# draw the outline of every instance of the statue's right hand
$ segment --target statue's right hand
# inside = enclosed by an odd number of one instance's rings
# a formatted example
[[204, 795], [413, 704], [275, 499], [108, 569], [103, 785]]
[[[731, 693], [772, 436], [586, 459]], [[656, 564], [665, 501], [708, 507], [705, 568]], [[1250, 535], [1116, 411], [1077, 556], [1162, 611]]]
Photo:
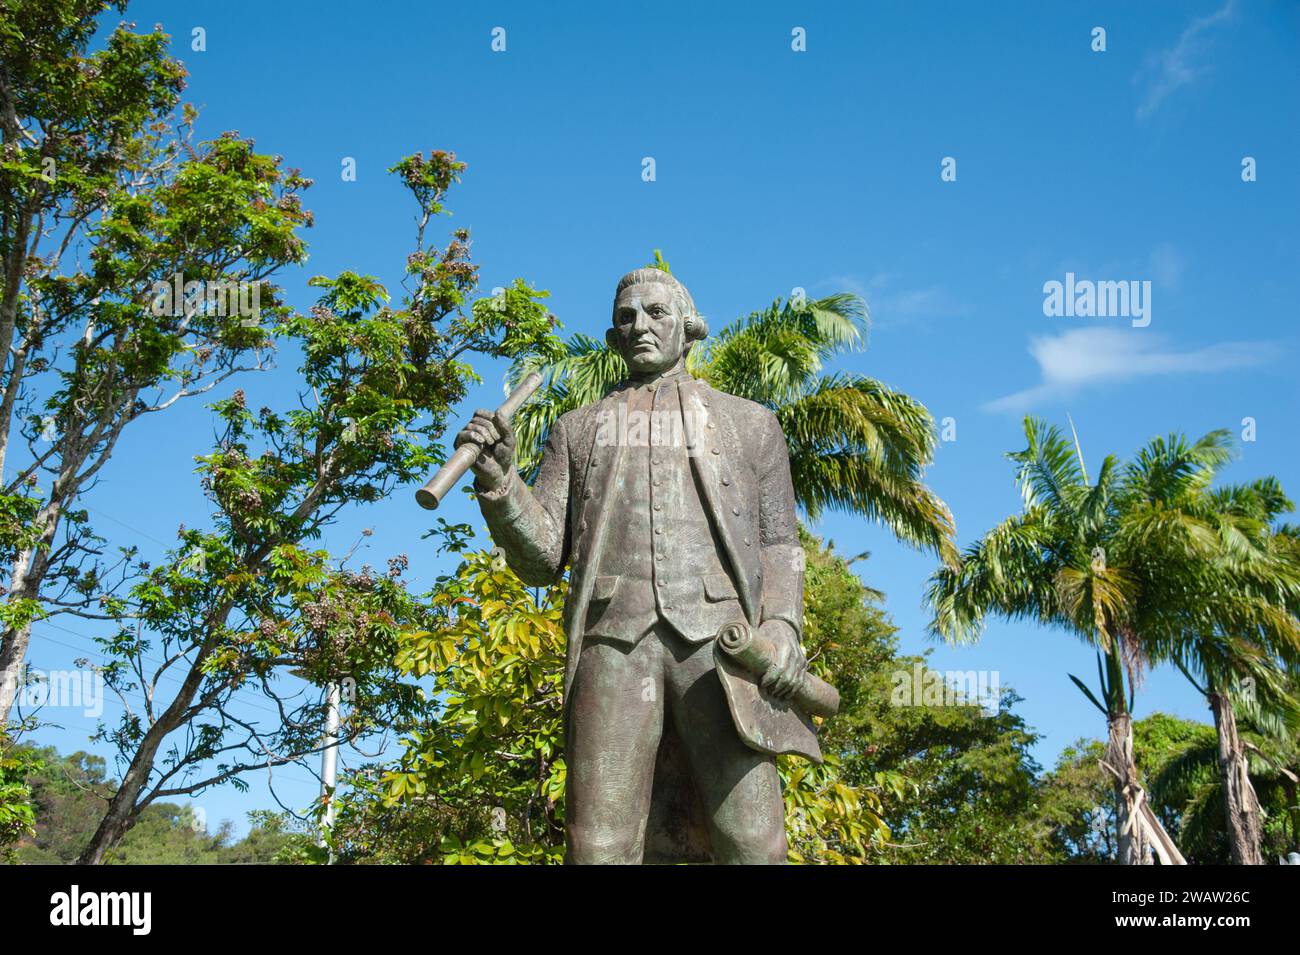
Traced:
[[507, 417], [497, 412], [479, 408], [468, 424], [454, 439], [455, 449], [466, 443], [477, 444], [481, 449], [477, 459], [471, 468], [476, 478], [476, 486], [483, 491], [494, 491], [503, 486], [514, 467], [516, 440], [513, 429]]

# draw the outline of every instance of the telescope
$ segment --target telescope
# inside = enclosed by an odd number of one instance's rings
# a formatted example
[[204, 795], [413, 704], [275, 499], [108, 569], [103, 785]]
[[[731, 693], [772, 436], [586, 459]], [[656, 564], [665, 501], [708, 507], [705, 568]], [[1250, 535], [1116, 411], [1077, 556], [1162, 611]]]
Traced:
[[[481, 449], [479, 444], [472, 442], [463, 443], [425, 485], [416, 491], [415, 497], [418, 504], [425, 509], [434, 510], [477, 460]], [[496, 412], [510, 419], [521, 405], [535, 392], [542, 382], [542, 375], [537, 372], [530, 372], [498, 408]]]

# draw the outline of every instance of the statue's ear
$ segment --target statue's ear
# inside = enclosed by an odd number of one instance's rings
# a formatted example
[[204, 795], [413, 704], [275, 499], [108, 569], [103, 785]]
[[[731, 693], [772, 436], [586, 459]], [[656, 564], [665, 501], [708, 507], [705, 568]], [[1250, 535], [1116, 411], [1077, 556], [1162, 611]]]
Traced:
[[610, 328], [606, 330], [605, 339], [607, 346], [611, 349], [617, 352], [618, 350], [618, 340], [614, 328]]

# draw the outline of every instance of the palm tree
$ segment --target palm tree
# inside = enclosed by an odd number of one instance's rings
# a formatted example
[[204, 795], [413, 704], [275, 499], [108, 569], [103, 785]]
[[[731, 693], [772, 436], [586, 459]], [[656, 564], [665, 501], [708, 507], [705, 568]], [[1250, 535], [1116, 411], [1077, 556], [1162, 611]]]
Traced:
[[1208, 701], [1216, 727], [1220, 789], [1229, 847], [1235, 864], [1262, 864], [1262, 822], [1259, 801], [1250, 780], [1246, 747], [1237, 727], [1237, 710], [1246, 709], [1257, 726], [1277, 727], [1293, 720], [1297, 705], [1287, 691], [1285, 669], [1300, 663], [1300, 624], [1295, 613], [1300, 585], [1300, 555], [1294, 535], [1272, 525], [1277, 516], [1294, 508], [1273, 477], [1212, 490], [1210, 486], [1226, 458], [1226, 434], [1222, 453], [1201, 454], [1177, 436], [1151, 442], [1129, 471], [1126, 490], [1131, 546], [1142, 551], [1146, 566], [1159, 568], [1144, 584], [1146, 618], [1139, 625]]
[[[1102, 704], [1077, 677], [1070, 677], [1107, 716], [1111, 736], [1105, 766], [1114, 776], [1120, 816], [1146, 815], [1131, 752], [1132, 689], [1143, 666], [1167, 660], [1180, 667], [1208, 697], [1218, 733], [1221, 777], [1234, 859], [1259, 861], [1259, 807], [1249, 783], [1244, 745], [1238, 735], [1232, 700], [1242, 687], [1251, 687], [1274, 714], [1292, 706], [1283, 688], [1284, 666], [1293, 666], [1300, 651], [1300, 630], [1295, 615], [1300, 572], [1295, 535], [1268, 528], [1274, 517], [1291, 506], [1273, 479], [1211, 491], [1214, 478], [1232, 454], [1228, 432], [1215, 430], [1192, 444], [1178, 435], [1153, 440], [1122, 470], [1108, 457], [1094, 486], [1088, 484], [1076, 438], [1073, 451], [1059, 432], [1027, 419], [1028, 449], [1015, 455], [1026, 502], [1025, 513], [991, 532], [972, 548], [960, 573], [942, 570], [932, 579], [931, 598], [937, 612], [933, 630], [951, 640], [976, 636], [985, 613], [1035, 617], [1043, 622], [1065, 626], [1101, 647], [1106, 666], [1099, 666]], [[1132, 829], [1138, 839], [1121, 846], [1121, 862], [1142, 861], [1144, 827], [1158, 854], [1168, 838], [1158, 824], [1146, 827], [1121, 820], [1121, 830]], [[1190, 671], [1201, 673], [1206, 685], [1197, 684]]]
[[1016, 477], [1024, 502], [1023, 512], [1004, 521], [966, 549], [959, 567], [941, 567], [931, 578], [928, 597], [934, 613], [930, 631], [952, 643], [976, 641], [989, 614], [1034, 621], [1067, 630], [1098, 649], [1099, 695], [1071, 674], [1071, 679], [1107, 719], [1108, 739], [1103, 765], [1113, 779], [1119, 835], [1119, 861], [1124, 864], [1145, 864], [1152, 848], [1165, 863], [1182, 863], [1182, 857], [1145, 799], [1133, 754], [1132, 710], [1134, 689], [1147, 660], [1146, 646], [1131, 625], [1138, 596], [1134, 571], [1117, 558], [1121, 516], [1119, 472], [1114, 456], [1106, 457], [1093, 484], [1088, 481], [1077, 439], [1072, 446], [1058, 429], [1028, 417], [1024, 424], [1027, 448], [1007, 456], [1018, 465]]
[[[902, 541], [934, 551], [948, 564], [957, 560], [952, 517], [945, 504], [922, 482], [923, 469], [932, 461], [935, 444], [933, 418], [921, 403], [867, 376], [821, 373], [831, 357], [863, 346], [868, 320], [866, 304], [859, 296], [842, 293], [819, 299], [776, 300], [771, 306], [742, 318], [691, 348], [686, 369], [717, 389], [761, 403], [775, 413], [787, 438], [796, 499], [812, 519], [828, 508], [860, 513], [889, 527]], [[542, 372], [544, 384], [515, 417], [521, 471], [529, 478], [536, 468], [547, 433], [561, 414], [601, 398], [628, 373], [623, 359], [604, 343], [584, 335], [573, 336], [562, 359], [550, 364], [534, 358], [511, 368], [512, 385], [534, 370]]]
[[[1295, 709], [1261, 708], [1249, 693], [1233, 697], [1233, 706], [1240, 714], [1241, 742], [1251, 795], [1272, 809], [1274, 817], [1271, 836], [1274, 849], [1283, 851], [1300, 845], [1300, 807], [1297, 803], [1300, 730]], [[1162, 767], [1150, 784], [1153, 802], [1175, 809], [1180, 842], [1189, 854], [1211, 862], [1226, 856], [1236, 863], [1241, 861], [1233, 840], [1233, 830], [1222, 825], [1229, 808], [1223, 780], [1222, 738], [1211, 740], [1191, 747]], [[1264, 862], [1262, 847], [1257, 845], [1258, 865]]]

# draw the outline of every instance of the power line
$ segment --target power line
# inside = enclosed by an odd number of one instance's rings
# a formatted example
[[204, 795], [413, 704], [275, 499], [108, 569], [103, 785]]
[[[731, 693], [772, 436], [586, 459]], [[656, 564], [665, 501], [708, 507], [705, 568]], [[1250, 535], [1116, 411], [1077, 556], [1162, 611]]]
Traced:
[[[135, 691], [121, 690], [114, 688], [112, 696], [105, 696], [101, 702], [110, 703], [121, 708], [124, 713], [129, 712], [126, 705], [118, 696], [128, 696], [143, 705], [148, 702], [142, 691]], [[319, 785], [319, 780], [310, 781], [285, 774], [285, 778], [299, 783], [311, 785]], [[74, 723], [84, 729], [93, 729], [97, 735], [100, 730], [100, 726], [93, 726], [74, 719], [67, 722]], [[80, 651], [80, 648], [62, 642], [50, 637], [43, 637], [47, 640], [75, 651]], [[56, 722], [52, 722], [46, 725], [59, 726], [63, 721], [63, 717]], [[277, 767], [257, 767], [257, 769], [269, 769], [274, 772]], [[275, 711], [265, 707], [260, 708], [277, 715]], [[305, 759], [314, 754], [309, 753], [300, 758]], [[248, 772], [256, 771], [251, 768]], [[341, 750], [339, 746], [336, 751]]]
[[[48, 626], [83, 640], [96, 640], [90, 636], [53, 623], [48, 620], [39, 621], [41, 626]], [[142, 652], [137, 654], [140, 660], [150, 663], [160, 668], [171, 665], [147, 655]], [[255, 703], [242, 700], [249, 706], [278, 716], [279, 712], [260, 703], [261, 697], [253, 697], [260, 702]], [[42, 634], [42, 639], [76, 650], [80, 649], [63, 643], [54, 638]], [[232, 694], [244, 693], [249, 694], [254, 692], [243, 687], [239, 687], [232, 690]], [[107, 662], [110, 658], [101, 650], [92, 651], [98, 653]], [[164, 673], [166, 677], [180, 679], [171, 673]]]

